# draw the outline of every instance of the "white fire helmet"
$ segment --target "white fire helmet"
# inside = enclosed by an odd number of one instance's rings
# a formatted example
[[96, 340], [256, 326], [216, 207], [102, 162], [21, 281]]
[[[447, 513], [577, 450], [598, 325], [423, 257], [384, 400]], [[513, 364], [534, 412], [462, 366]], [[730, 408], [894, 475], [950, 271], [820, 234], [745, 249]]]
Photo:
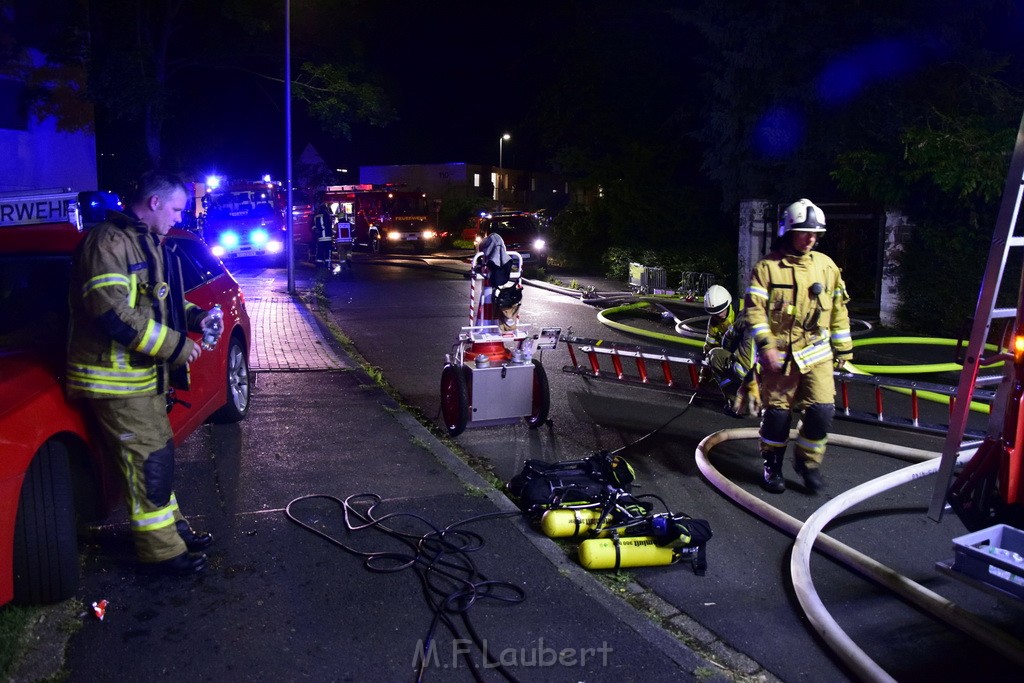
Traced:
[[717, 285], [712, 285], [705, 294], [704, 299], [704, 307], [706, 312], [711, 315], [716, 315], [726, 311], [732, 302], [732, 298], [728, 290], [721, 286]]
[[804, 198], [793, 203], [786, 208], [783, 219], [780, 223], [778, 233], [780, 237], [790, 231], [799, 231], [821, 233], [826, 231], [826, 224], [824, 212], [809, 200]]

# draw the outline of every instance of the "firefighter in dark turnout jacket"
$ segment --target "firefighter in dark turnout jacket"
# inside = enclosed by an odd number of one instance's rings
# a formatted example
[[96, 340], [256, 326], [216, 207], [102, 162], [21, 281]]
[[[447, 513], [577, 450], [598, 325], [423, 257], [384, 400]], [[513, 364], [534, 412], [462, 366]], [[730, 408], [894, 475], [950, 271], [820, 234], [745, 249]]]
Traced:
[[85, 399], [98, 422], [106, 448], [119, 463], [137, 557], [149, 568], [164, 573], [185, 575], [203, 570], [207, 556], [200, 551], [211, 544], [212, 535], [193, 531], [180, 512], [173, 490], [174, 444], [166, 407], [170, 387], [187, 388], [187, 365], [200, 357], [200, 346], [186, 337], [186, 330], [199, 331], [207, 312], [185, 300], [179, 260], [162, 238], [180, 219], [186, 203], [186, 187], [176, 176], [151, 171], [141, 177], [135, 196], [124, 213], [108, 211], [106, 220], [90, 230], [74, 259], [70, 290], [71, 320], [67, 368], [67, 391], [70, 399]]
[[761, 367], [760, 385], [764, 409], [760, 430], [760, 442], [764, 465], [763, 489], [778, 494], [785, 490], [782, 465], [789, 436], [792, 409], [804, 412], [795, 448], [794, 468], [801, 475], [808, 490], [817, 491], [823, 484], [819, 469], [824, 455], [834, 413], [835, 389], [833, 369], [852, 359], [852, 342], [847, 305], [849, 298], [839, 267], [826, 255], [812, 251], [820, 234], [825, 232], [825, 217], [821, 209], [804, 198], [787, 207], [779, 232], [779, 239], [773, 251], [755, 265], [746, 297], [745, 313], [757, 346]]
[[313, 235], [316, 242], [315, 261], [317, 269], [329, 269], [331, 265], [331, 258], [335, 236], [335, 216], [322, 194], [318, 199], [318, 207], [314, 215]]

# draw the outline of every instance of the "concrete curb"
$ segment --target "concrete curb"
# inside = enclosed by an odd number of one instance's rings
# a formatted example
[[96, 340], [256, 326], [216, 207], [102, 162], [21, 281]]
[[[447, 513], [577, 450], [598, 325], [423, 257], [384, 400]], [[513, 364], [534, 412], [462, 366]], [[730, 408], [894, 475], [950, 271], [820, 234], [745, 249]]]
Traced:
[[[714, 661], [692, 649], [678, 636], [639, 612], [634, 605], [615, 595], [592, 574], [570, 559], [555, 542], [534, 530], [523, 516], [513, 518], [515, 528], [550, 562], [589, 597], [600, 603], [619, 620], [681, 667], [692, 673], [699, 669], [715, 671], [701, 675], [703, 679], [729, 681], [738, 678], [769, 682], [777, 680], [746, 655], [729, 647], [697, 622], [634, 581], [628, 583], [624, 591], [660, 618], [671, 624], [719, 662]], [[500, 512], [518, 513], [520, 508], [455, 453], [413, 415], [378, 386], [373, 397], [391, 413], [410, 437], [425, 445], [426, 449], [465, 485], [481, 491]], [[367, 383], [373, 385], [377, 384], [337, 341], [324, 321], [321, 312], [306, 304], [326, 337], [332, 341], [343, 361]]]

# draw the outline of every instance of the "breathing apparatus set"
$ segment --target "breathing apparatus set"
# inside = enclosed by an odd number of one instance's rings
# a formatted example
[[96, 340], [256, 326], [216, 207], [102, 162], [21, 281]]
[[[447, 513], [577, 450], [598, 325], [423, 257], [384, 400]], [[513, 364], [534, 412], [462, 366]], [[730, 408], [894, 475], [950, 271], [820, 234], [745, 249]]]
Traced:
[[590, 570], [670, 565], [682, 561], [689, 562], [695, 574], [704, 576], [707, 566], [705, 546], [712, 534], [708, 521], [668, 511], [655, 514], [653, 503], [642, 499], [655, 496], [636, 496], [630, 492], [636, 476], [631, 465], [621, 456], [601, 451], [583, 459], [553, 463], [528, 459], [522, 471], [506, 484], [506, 491], [517, 505], [545, 535], [551, 538], [581, 539], [578, 550], [579, 564]]

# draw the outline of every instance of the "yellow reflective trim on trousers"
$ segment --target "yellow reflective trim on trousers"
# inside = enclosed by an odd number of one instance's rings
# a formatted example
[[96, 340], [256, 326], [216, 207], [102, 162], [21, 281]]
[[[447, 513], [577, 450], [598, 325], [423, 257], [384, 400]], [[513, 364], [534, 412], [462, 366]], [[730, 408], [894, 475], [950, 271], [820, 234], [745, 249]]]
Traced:
[[811, 440], [799, 435], [796, 444], [798, 446], [809, 452], [816, 453], [824, 453], [827, 445], [827, 437], [819, 440]]
[[167, 336], [167, 327], [153, 320], [149, 320], [142, 337], [134, 349], [151, 356], [155, 356], [158, 349], [161, 347]]
[[174, 515], [173, 513], [175, 508], [169, 504], [159, 509], [151, 512], [130, 515], [130, 523], [134, 530], [139, 531], [153, 531], [167, 527], [175, 523]]

